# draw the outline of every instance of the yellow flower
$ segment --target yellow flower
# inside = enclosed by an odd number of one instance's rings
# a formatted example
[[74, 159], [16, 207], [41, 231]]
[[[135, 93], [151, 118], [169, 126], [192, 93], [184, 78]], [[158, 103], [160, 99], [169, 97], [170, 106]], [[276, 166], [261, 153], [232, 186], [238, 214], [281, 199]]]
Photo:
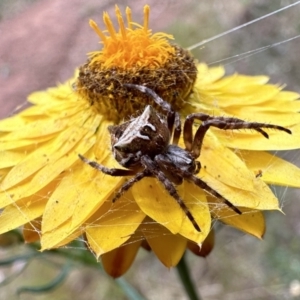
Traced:
[[[209, 68], [204, 64], [195, 65], [194, 60], [188, 52], [175, 45], [169, 44], [166, 33], [152, 34], [148, 27], [149, 7], [144, 8], [144, 26], [132, 22], [130, 9], [126, 10], [128, 28], [124, 24], [120, 11], [116, 7], [116, 13], [120, 29], [116, 32], [108, 15], [104, 12], [104, 21], [108, 34], [104, 33], [93, 21], [89, 22], [100, 38], [103, 45], [102, 50], [90, 53], [88, 62], [79, 68], [79, 74], [64, 84], [44, 91], [31, 94], [28, 99], [32, 106], [20, 113], [1, 121], [0, 159], [0, 206], [3, 210], [0, 216], [0, 234], [23, 225], [25, 241], [30, 242], [40, 239], [42, 250], [60, 247], [83, 235], [89, 247], [102, 262], [107, 272], [114, 277], [122, 275], [130, 266], [140, 246], [151, 249], [167, 267], [176, 266], [187, 247], [195, 253], [200, 252], [199, 245], [203, 244], [202, 255], [206, 256], [213, 246], [213, 235], [211, 231], [212, 219], [216, 219], [260, 238], [266, 230], [261, 210], [280, 210], [277, 198], [268, 187], [268, 183], [287, 186], [300, 187], [300, 170], [292, 164], [265, 151], [295, 149], [300, 147], [300, 105], [298, 93], [282, 91], [282, 87], [268, 84], [266, 76], [248, 77], [237, 74], [225, 77], [223, 67]], [[191, 183], [186, 181], [176, 188], [201, 228], [201, 232], [197, 231], [175, 201], [154, 178], [145, 178], [137, 183], [116, 202], [112, 203], [113, 194], [125, 183], [125, 178], [105, 175], [85, 164], [78, 157], [78, 153], [109, 168], [119, 166], [112, 156], [107, 127], [139, 113], [152, 100], [137, 91], [125, 90], [123, 83], [145, 84], [180, 111], [182, 117], [193, 112], [203, 112], [215, 116], [233, 116], [247, 120], [281, 125], [292, 130], [292, 136], [280, 131], [268, 130], [270, 138], [266, 139], [254, 130], [224, 131], [212, 128], [206, 134], [200, 158], [202, 168], [198, 176], [241, 210], [243, 214], [238, 216], [226, 206]]]

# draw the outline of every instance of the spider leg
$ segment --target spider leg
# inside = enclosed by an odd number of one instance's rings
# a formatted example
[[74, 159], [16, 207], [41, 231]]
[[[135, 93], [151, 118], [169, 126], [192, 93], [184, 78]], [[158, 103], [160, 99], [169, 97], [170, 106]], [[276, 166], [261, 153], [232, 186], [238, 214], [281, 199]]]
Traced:
[[141, 157], [141, 162], [144, 166], [146, 168], [150, 171], [150, 173], [158, 179], [169, 193], [177, 202], [195, 228], [198, 232], [201, 232], [199, 225], [198, 225], [193, 216], [186, 205], [185, 204], [172, 183], [160, 169], [156, 162], [152, 160], [149, 156], [146, 155]]
[[[237, 118], [225, 117], [214, 117], [206, 114], [200, 113], [196, 113], [188, 115], [184, 124], [184, 139], [185, 145], [187, 150], [192, 152], [195, 158], [199, 157], [204, 137], [208, 129], [212, 126], [223, 130], [234, 129], [253, 129], [260, 133], [265, 137], [268, 138], [268, 134], [261, 128], [266, 128], [279, 130], [291, 134], [291, 131], [288, 129], [278, 125], [262, 123], [254, 122], [248, 122]], [[195, 119], [203, 122], [197, 130], [193, 140], [192, 130], [192, 126]]]
[[203, 181], [199, 178], [193, 175], [188, 174], [184, 174], [186, 175], [185, 178], [189, 179], [194, 182], [194, 184], [206, 191], [206, 192], [219, 199], [223, 202], [230, 208], [235, 212], [240, 215], [242, 214], [242, 212], [228, 200], [225, 198], [220, 194], [209, 186]]
[[92, 161], [86, 158], [80, 154], [78, 154], [79, 158], [85, 163], [98, 170], [105, 174], [112, 176], [131, 176], [136, 174], [136, 172], [132, 170], [121, 169], [115, 168], [108, 168], [102, 165], [97, 163], [96, 161]]
[[[172, 144], [177, 145], [181, 134], [181, 121], [180, 116], [178, 112], [175, 112], [175, 118], [174, 123], [175, 127], [174, 128], [173, 139]], [[170, 132], [172, 132], [171, 130]]]
[[127, 182], [125, 182], [115, 195], [113, 199], [112, 200], [113, 204], [115, 202], [128, 190], [136, 183], [145, 177], [150, 175], [150, 173], [148, 170], [144, 170], [144, 171], [137, 173], [134, 177], [130, 178]]
[[128, 84], [124, 84], [124, 86], [137, 89], [142, 92], [146, 94], [151, 96], [156, 104], [158, 104], [166, 113], [167, 111], [167, 118], [168, 128], [171, 134], [172, 132], [173, 134], [173, 128], [174, 128], [174, 132], [173, 139], [172, 143], [177, 145], [181, 134], [181, 122], [179, 113], [174, 111], [169, 103], [165, 101], [160, 97], [151, 89], [147, 87], [142, 85]]
[[183, 178], [181, 174], [178, 174], [178, 171], [176, 167], [173, 162], [164, 155], [160, 154], [160, 155], [155, 156], [154, 161], [158, 164], [160, 169], [164, 171], [162, 172], [167, 176], [170, 181], [177, 185], [178, 185], [182, 184], [183, 180]]
[[212, 195], [221, 200], [229, 207], [238, 214], [242, 214], [243, 213], [228, 200], [209, 186], [203, 181], [199, 178], [190, 173], [185, 171], [182, 169], [178, 169], [172, 162], [172, 161], [162, 155], [158, 155], [155, 157], [155, 161], [160, 167], [164, 166], [172, 175], [176, 172], [176, 176], [181, 178], [181, 182], [182, 182], [182, 178], [185, 178], [189, 180], [193, 181], [193, 183], [207, 192]]

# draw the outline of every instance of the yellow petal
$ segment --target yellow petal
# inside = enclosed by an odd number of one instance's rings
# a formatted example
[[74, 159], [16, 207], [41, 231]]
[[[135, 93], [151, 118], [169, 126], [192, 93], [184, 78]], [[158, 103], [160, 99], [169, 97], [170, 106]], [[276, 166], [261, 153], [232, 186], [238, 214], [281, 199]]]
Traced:
[[132, 189], [133, 195], [137, 203], [143, 212], [158, 223], [164, 226], [174, 234], [180, 233], [179, 234], [200, 244], [205, 238], [209, 232], [211, 219], [205, 196], [201, 189], [192, 184], [185, 182], [183, 184], [176, 187], [177, 191], [192, 214], [201, 230], [201, 232], [196, 231], [196, 230], [177, 202], [165, 189], [160, 182], [153, 178], [145, 178], [134, 185]]
[[236, 74], [229, 76], [225, 77], [218, 81], [218, 83], [212, 85], [213, 88], [218, 90], [219, 91], [223, 94], [247, 94], [255, 92], [259, 92], [259, 91], [263, 86], [264, 84], [268, 82], [269, 78], [266, 76], [249, 76], [237, 74]]
[[[272, 99], [277, 96], [280, 92], [281, 88], [273, 85], [250, 85], [251, 89], [245, 90], [241, 90], [239, 91], [234, 89], [230, 91], [219, 90], [221, 93], [217, 97], [217, 102], [221, 108], [230, 110], [232, 106], [239, 108], [243, 111], [245, 111], [249, 108], [255, 107], [263, 109], [267, 109], [268, 108], [266, 104], [269, 99]], [[230, 84], [234, 85], [234, 80]], [[213, 102], [213, 99], [210, 100]]]
[[[75, 240], [82, 240], [83, 238], [81, 237], [84, 233], [82, 228], [80, 228], [71, 233], [69, 235], [52, 247], [51, 248], [58, 248], [65, 246], [69, 244]], [[39, 250], [41, 251], [45, 250], [46, 248], [42, 248], [44, 249]], [[51, 249], [49, 248], [48, 248], [47, 249]]]
[[[76, 239], [81, 235], [84, 233], [83, 228], [76, 228], [76, 229], [72, 231], [68, 231], [71, 225], [67, 222], [54, 229], [56, 230], [52, 232], [48, 232], [45, 234], [41, 233], [40, 239], [41, 243], [41, 251], [43, 251], [47, 250], [61, 247], [68, 244], [72, 241]], [[42, 230], [43, 232], [43, 227]]]
[[197, 81], [194, 87], [196, 91], [198, 91], [198, 89], [201, 94], [203, 93], [207, 93], [209, 90], [209, 94], [210, 96], [215, 94], [216, 91], [218, 95], [219, 94], [221, 93], [221, 89], [225, 88], [229, 85], [234, 81], [236, 75], [232, 75], [234, 76], [229, 76], [221, 79], [214, 82], [211, 82], [211, 84], [207, 84], [205, 85], [199, 86]]
[[14, 166], [15, 165], [25, 158], [27, 153], [24, 151], [25, 152], [17, 151], [0, 151], [0, 169], [1, 169]]
[[53, 181], [47, 185], [37, 193], [18, 201], [13, 201], [13, 195], [10, 195], [10, 200], [12, 204], [8, 206], [1, 212], [0, 217], [0, 233], [6, 232], [13, 229], [25, 224], [39, 217], [43, 214], [45, 207], [49, 197], [49, 192], [55, 189], [60, 178], [58, 178], [54, 181]]
[[300, 188], [300, 168], [272, 154], [266, 152], [250, 151], [241, 151], [238, 153], [242, 160], [244, 160], [249, 169], [256, 173], [261, 172], [261, 178], [265, 183], [287, 186], [296, 187]]
[[[236, 116], [241, 119], [252, 122], [257, 122], [269, 124], [273, 124], [282, 126], [290, 128], [294, 125], [299, 124], [300, 120], [300, 116], [297, 112], [289, 113], [284, 113], [279, 110], [275, 111], [270, 110], [262, 108], [258, 106], [248, 107], [247, 108], [240, 105], [238, 106], [233, 106], [226, 110], [227, 114], [231, 116]], [[268, 130], [267, 128], [266, 131], [271, 132], [275, 131], [274, 129]], [[248, 132], [252, 130], [246, 129], [241, 131]]]
[[122, 198], [118, 199], [114, 205], [111, 201], [107, 201], [95, 214], [92, 218], [95, 221], [88, 220], [86, 227], [86, 237], [90, 247], [97, 256], [98, 257], [114, 249], [119, 247], [127, 241], [131, 237], [142, 222], [145, 217], [145, 215], [139, 208], [133, 198], [129, 190]]
[[[187, 245], [187, 240], [178, 234], [174, 235], [171, 232], [161, 225], [155, 222], [150, 222], [150, 223], [143, 225], [141, 230], [142, 230], [145, 237], [147, 241], [151, 248], [162, 263], [168, 268], [176, 266], [180, 260], [184, 253]], [[144, 221], [147, 223], [147, 220]]]
[[[281, 119], [283, 123], [284, 126], [289, 126], [287, 125], [291, 124], [287, 114], [296, 115], [295, 113], [299, 111], [300, 111], [300, 101], [296, 100], [297, 101], [283, 100], [279, 101], [274, 99], [275, 97], [271, 98], [273, 99], [264, 102], [262, 106], [249, 106], [250, 110], [250, 112], [258, 112], [263, 117], [265, 112], [267, 115], [267, 113], [275, 115], [286, 114], [286, 120]], [[253, 116], [256, 120], [259, 119], [255, 116]], [[251, 118], [252, 120], [252, 115], [251, 114]]]
[[[182, 225], [184, 214], [180, 207], [174, 198], [170, 196], [168, 192], [164, 188], [161, 183], [156, 180], [157, 179], [147, 177], [133, 185], [132, 190], [132, 194], [141, 210], [147, 215], [158, 223], [161, 224], [167, 228], [174, 234], [178, 233]], [[179, 194], [184, 197], [183, 185], [177, 186], [177, 189]]]
[[[240, 206], [254, 209], [263, 210], [279, 210], [278, 199], [274, 195], [269, 187], [259, 178], [254, 178], [253, 183], [253, 189], [250, 191], [246, 191], [241, 189], [237, 189], [227, 185], [219, 181], [214, 178], [203, 169], [202, 169], [200, 173], [199, 177], [211, 187], [228, 200], [236, 206], [241, 207]], [[233, 210], [231, 214], [235, 214]], [[219, 203], [223, 203], [220, 200]]]
[[16, 129], [15, 129], [9, 134], [5, 137], [5, 140], [16, 140], [24, 138], [33, 138], [40, 137], [48, 135], [62, 131], [66, 127], [70, 120], [66, 119], [57, 119], [59, 120], [52, 119], [42, 120], [44, 119], [40, 120], [36, 120], [35, 122], [31, 122]]
[[237, 188], [250, 191], [253, 190], [253, 182], [254, 176], [252, 172], [248, 169], [243, 161], [232, 151], [221, 144], [213, 134], [208, 133], [205, 138], [202, 148], [201, 154], [198, 160], [200, 161], [202, 166], [206, 171], [208, 173], [217, 180], [221, 181], [225, 184]]
[[[74, 162], [79, 162], [78, 153], [85, 153], [94, 144], [95, 138], [91, 132], [89, 132], [88, 135], [84, 136], [80, 142], [68, 153], [57, 159], [55, 162], [46, 164], [44, 167], [35, 174], [16, 186], [9, 189], [6, 189], [0, 192], [0, 207], [4, 207], [15, 201], [34, 194], [61, 174], [66, 170], [69, 169]], [[1, 188], [3, 189], [6, 186], [2, 184]]]
[[75, 78], [71, 78], [71, 79], [62, 84], [58, 84], [56, 87], [48, 88], [47, 90], [34, 92], [29, 95], [28, 97], [28, 101], [33, 104], [39, 105], [40, 106], [49, 104], [49, 102], [66, 102], [66, 99], [71, 102], [77, 100], [77, 95], [73, 92], [72, 88], [72, 84], [75, 80]]
[[197, 243], [197, 244], [201, 244], [205, 239], [210, 232], [211, 224], [211, 216], [209, 208], [207, 202], [206, 196], [202, 189], [196, 186], [195, 184], [184, 181], [183, 186], [185, 191], [184, 194], [184, 202], [195, 219], [197, 223], [201, 230], [201, 232], [196, 231], [192, 224], [182, 210], [183, 216], [183, 221], [178, 233], [182, 236]]
[[[61, 182], [52, 195], [47, 204], [43, 218], [43, 232], [44, 244], [51, 248], [51, 243], [56, 243], [60, 240], [66, 238], [70, 232], [72, 232], [78, 228], [94, 214], [103, 204], [111, 196], [124, 180], [123, 178], [106, 175], [99, 171], [84, 163], [80, 160], [71, 168], [64, 173], [64, 177]], [[113, 167], [117, 165], [116, 161], [114, 160], [108, 147], [103, 146], [101, 158], [98, 162], [108, 167]], [[97, 142], [101, 145], [107, 145], [107, 127], [104, 122], [99, 129], [99, 139]], [[91, 159], [94, 159], [92, 155], [93, 148], [88, 153], [80, 153]], [[55, 228], [55, 237], [54, 238], [52, 232]], [[56, 228], [63, 228], [58, 232]], [[65, 226], [61, 226], [63, 223]]]
[[111, 276], [115, 278], [122, 276], [129, 268], [133, 262], [140, 247], [142, 239], [136, 240], [133, 236], [133, 240], [128, 240], [124, 246], [117, 248], [109, 252], [102, 255], [101, 257], [103, 266], [106, 272]]
[[300, 146], [300, 123], [287, 128], [293, 131], [291, 135], [286, 133], [273, 130], [266, 130], [269, 136], [269, 139], [264, 138], [261, 134], [251, 131], [252, 132], [238, 131], [240, 132], [235, 131], [227, 132], [219, 130], [217, 133], [214, 129], [214, 132], [220, 141], [222, 143], [228, 147], [235, 149], [251, 150], [270, 151], [274, 150], [274, 151], [298, 149]]
[[204, 257], [208, 256], [213, 249], [215, 242], [215, 232], [213, 228], [212, 228], [209, 234], [200, 246], [195, 243], [190, 241], [189, 240], [187, 246], [189, 250], [193, 252], [195, 255]]
[[0, 132], [8, 132], [16, 130], [20, 130], [26, 123], [26, 121], [18, 115], [15, 116], [1, 120], [0, 121]]
[[29, 222], [41, 216], [43, 213], [47, 200], [47, 194], [45, 190], [39, 195], [34, 195], [29, 201], [23, 200], [25, 201], [15, 203], [8, 206], [1, 212], [0, 219], [0, 234], [9, 231]]
[[197, 86], [205, 86], [208, 84], [216, 81], [223, 77], [225, 73], [225, 70], [223, 66], [208, 68], [208, 66], [206, 64], [200, 63], [197, 67], [198, 72], [197, 77]]
[[28, 154], [24, 160], [14, 167], [4, 179], [1, 185], [1, 189], [5, 190], [17, 184], [43, 167], [47, 165], [52, 164], [56, 161], [63, 156], [68, 154], [71, 150], [89, 131], [85, 128], [76, 128], [70, 127], [59, 135], [56, 139], [45, 144], [40, 146], [37, 150], [32, 153]]
[[52, 139], [54, 137], [52, 136], [47, 136], [45, 137], [38, 138], [32, 139], [28, 139], [16, 140], [8, 141], [0, 140], [0, 147], [1, 151], [8, 150], [16, 150], [26, 152], [28, 153], [33, 150], [37, 148], [35, 147], [40, 143], [42, 143]]
[[[68, 221], [69, 227], [66, 233], [71, 232], [77, 228], [91, 216], [109, 197], [113, 193], [123, 180], [123, 178], [113, 177], [102, 173], [92, 168], [81, 161], [78, 161], [71, 170], [66, 171], [63, 179], [52, 195], [46, 206], [43, 218], [43, 233], [45, 234], [54, 230], [55, 228]], [[109, 166], [108, 162], [112, 160], [110, 154], [108, 158], [102, 157], [101, 163]]]
[[65, 223], [66, 224], [63, 224], [55, 230], [56, 235], [47, 234], [47, 238], [41, 233], [40, 239], [41, 243], [41, 247], [40, 251], [43, 251], [58, 248], [64, 246], [77, 239], [82, 235], [84, 234], [82, 227], [66, 235], [62, 238], [58, 238], [58, 236], [59, 232], [66, 233], [68, 226], [69, 228], [69, 224]]
[[[275, 100], [279, 102], [277, 103], [281, 103], [281, 101], [291, 101], [299, 99], [300, 94], [295, 92], [289, 91], [282, 91], [279, 93], [274, 97], [271, 99], [275, 101]], [[281, 108], [285, 109], [284, 107]]]
[[[239, 209], [242, 211], [242, 215], [232, 214], [231, 210], [225, 209], [218, 209], [212, 210], [213, 217], [221, 221], [226, 224], [234, 227], [244, 232], [252, 235], [260, 239], [262, 238], [264, 234], [266, 229], [265, 220], [262, 212], [247, 208], [240, 207]], [[214, 204], [213, 203], [217, 205], [216, 200], [211, 197], [209, 197], [210, 204]]]

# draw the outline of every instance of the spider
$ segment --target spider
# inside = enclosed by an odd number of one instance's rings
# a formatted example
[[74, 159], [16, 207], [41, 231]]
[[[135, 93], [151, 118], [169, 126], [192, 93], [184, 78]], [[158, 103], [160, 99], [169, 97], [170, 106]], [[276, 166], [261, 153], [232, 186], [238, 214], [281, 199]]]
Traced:
[[[144, 178], [149, 176], [157, 178], [171, 196], [175, 199], [194, 227], [198, 232], [202, 231], [183, 200], [178, 193], [175, 186], [182, 184], [184, 179], [193, 183], [211, 195], [217, 198], [224, 203], [237, 214], [243, 213], [229, 201], [198, 177], [196, 175], [200, 170], [201, 166], [200, 162], [196, 160], [200, 155], [202, 144], [207, 130], [212, 126], [223, 130], [234, 129], [254, 129], [268, 139], [268, 134], [261, 128], [273, 128], [291, 134], [290, 130], [277, 125], [253, 122], [247, 122], [237, 118], [231, 117], [216, 117], [201, 113], [193, 113], [187, 116], [183, 128], [183, 135], [185, 150], [177, 145], [181, 134], [181, 122], [179, 113], [172, 110], [171, 105], [158, 96], [153, 90], [141, 85], [125, 84], [126, 87], [136, 89], [151, 96], [156, 104], [166, 113], [166, 118], [159, 113], [150, 105], [146, 106], [141, 115], [119, 125], [111, 126], [108, 127], [111, 137], [111, 145], [113, 154], [118, 163], [127, 169], [108, 168], [86, 158], [79, 154], [80, 159], [94, 168], [102, 172], [111, 176], [134, 176], [122, 185], [122, 186], [116, 193], [112, 201], [115, 202], [124, 192], [128, 190], [136, 183]], [[192, 129], [195, 120], [199, 120], [202, 122], [193, 137]], [[169, 142], [173, 136], [172, 144]]]

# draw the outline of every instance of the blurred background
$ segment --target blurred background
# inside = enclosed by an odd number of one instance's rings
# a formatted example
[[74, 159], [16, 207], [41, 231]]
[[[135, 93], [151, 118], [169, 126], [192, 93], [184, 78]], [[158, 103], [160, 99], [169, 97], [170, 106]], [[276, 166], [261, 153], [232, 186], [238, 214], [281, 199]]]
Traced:
[[[102, 11], [108, 11], [110, 15], [114, 16], [114, 4], [118, 4], [123, 12], [127, 4], [132, 8], [134, 21], [141, 22], [143, 6], [149, 3], [151, 7], [150, 26], [154, 32], [163, 31], [174, 35], [176, 42], [184, 47], [188, 47], [199, 42], [295, 2], [282, 0], [227, 0], [146, 1], [141, 1], [81, 0], [0, 0], [0, 118], [7, 116], [26, 105], [26, 96], [31, 92], [53, 86], [71, 77], [75, 68], [85, 62], [87, 52], [99, 49], [98, 39], [87, 23], [90, 17], [102, 26]], [[195, 283], [204, 299], [210, 300], [217, 299], [300, 299], [300, 198], [299, 191], [282, 187], [275, 190], [285, 215], [275, 212], [266, 214], [267, 220], [267, 231], [263, 242], [225, 226], [218, 227], [215, 249], [206, 259], [198, 258], [189, 253], [187, 257]], [[237, 72], [252, 75], [270, 75], [272, 83], [286, 84], [288, 90], [300, 91], [300, 62], [299, 57], [300, 39], [284, 42], [300, 33], [300, 4], [209, 43], [192, 52], [196, 58], [211, 65], [224, 64], [228, 73]], [[75, 299], [127, 299], [115, 282], [97, 270], [79, 265], [72, 268], [66, 279], [56, 290], [42, 294], [23, 294], [18, 298], [16, 292], [22, 286], [38, 286], [55, 278], [59, 271], [44, 260], [34, 260], [24, 272], [10, 283], [0, 288], [0, 299], [52, 299], [62, 300]], [[148, 299], [187, 299], [175, 270], [168, 270], [151, 254], [140, 251], [139, 256], [124, 278]], [[300, 166], [300, 152], [299, 150], [279, 154]], [[0, 267], [0, 281], [4, 279], [8, 273], [20, 269], [22, 264], [16, 263], [13, 270], [4, 267]], [[6, 257], [13, 253], [23, 253], [24, 250], [10, 248], [0, 250], [0, 256]], [[275, 45], [255, 55], [244, 57], [241, 54], [270, 45]]]

